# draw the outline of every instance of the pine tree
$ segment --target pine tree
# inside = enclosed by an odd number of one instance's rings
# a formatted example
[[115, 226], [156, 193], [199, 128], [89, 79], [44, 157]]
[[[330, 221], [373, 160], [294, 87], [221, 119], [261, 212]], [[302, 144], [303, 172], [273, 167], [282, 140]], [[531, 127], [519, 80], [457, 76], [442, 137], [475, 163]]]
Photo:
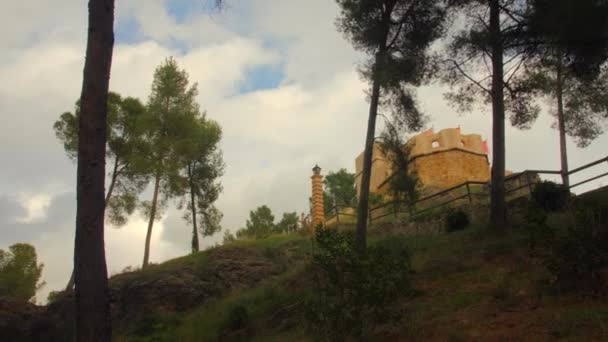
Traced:
[[356, 239], [356, 246], [359, 253], [366, 251], [366, 244], [372, 157], [376, 126], [376, 121], [380, 108], [390, 112], [399, 123], [413, 130], [421, 129], [424, 123], [422, 112], [417, 109], [413, 87], [420, 85], [428, 74], [430, 61], [428, 50], [431, 43], [441, 35], [444, 18], [444, 9], [440, 0], [336, 0], [342, 10], [337, 23], [338, 27], [353, 44], [355, 48], [368, 54], [370, 58], [362, 70], [363, 75], [368, 79], [371, 85], [369, 113], [365, 144], [360, 196], [358, 201]]
[[150, 175], [153, 180], [153, 196], [151, 200], [141, 203], [144, 214], [148, 219], [148, 226], [142, 268], [148, 267], [150, 253], [150, 245], [154, 222], [162, 216], [162, 212], [169, 199], [182, 194], [186, 185], [186, 181], [181, 173], [181, 160], [180, 149], [188, 137], [186, 133], [194, 123], [194, 119], [199, 110], [198, 106], [195, 101], [197, 90], [196, 84], [190, 86], [187, 73], [179, 68], [174, 58], [168, 58], [156, 69], [148, 102], [146, 119], [144, 123], [146, 128], [145, 139], [150, 149], [149, 155]]
[[187, 182], [187, 188], [180, 202], [180, 208], [186, 206], [188, 210], [185, 216], [186, 220], [192, 224], [192, 241], [191, 245], [193, 253], [199, 251], [199, 231], [204, 236], [210, 236], [221, 229], [220, 222], [223, 215], [214, 205], [222, 190], [222, 186], [218, 180], [225, 170], [221, 152], [218, 147], [221, 136], [221, 129], [217, 122], [207, 119], [206, 115], [196, 116], [190, 129], [186, 132], [187, 138], [182, 140], [180, 151], [183, 162], [182, 169], [183, 176]]

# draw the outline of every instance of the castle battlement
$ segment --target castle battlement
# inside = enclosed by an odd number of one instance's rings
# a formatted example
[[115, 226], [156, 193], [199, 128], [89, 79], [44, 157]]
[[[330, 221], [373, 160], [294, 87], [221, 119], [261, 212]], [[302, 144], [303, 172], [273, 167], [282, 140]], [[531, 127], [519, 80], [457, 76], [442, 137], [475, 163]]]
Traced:
[[480, 134], [461, 134], [460, 128], [448, 128], [435, 133], [431, 130], [426, 131], [411, 138], [407, 143], [411, 149], [410, 152], [410, 157], [414, 158], [418, 156], [441, 151], [450, 150], [456, 148], [475, 153], [487, 155], [487, 150], [483, 147], [485, 146]]

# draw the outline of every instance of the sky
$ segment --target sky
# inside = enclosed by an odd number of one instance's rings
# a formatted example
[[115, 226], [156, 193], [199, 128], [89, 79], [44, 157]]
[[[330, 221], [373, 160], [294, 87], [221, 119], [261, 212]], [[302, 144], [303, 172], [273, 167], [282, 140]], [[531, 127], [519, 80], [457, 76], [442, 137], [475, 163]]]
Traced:
[[[147, 101], [154, 70], [166, 57], [173, 56], [199, 90], [198, 103], [223, 129], [222, 149], [227, 169], [221, 180], [224, 190], [216, 205], [224, 214], [222, 228], [233, 232], [244, 226], [250, 210], [266, 203], [278, 219], [283, 212], [307, 212], [312, 168], [317, 163], [326, 173], [343, 167], [354, 173], [354, 159], [363, 149], [368, 109], [365, 92], [368, 86], [357, 73], [357, 66], [365, 59], [335, 30], [336, 4], [328, 0], [231, 0], [221, 12], [213, 11], [212, 0], [145, 0], [121, 0], [116, 2], [115, 43], [110, 85], [111, 90]], [[83, 0], [63, 0], [47, 1], [24, 0], [7, 2], [0, 13], [0, 73], [4, 81], [0, 88], [0, 250], [18, 242], [28, 242], [36, 247], [40, 261], [44, 263], [43, 280], [47, 283], [36, 296], [43, 303], [49, 291], [61, 289], [67, 282], [72, 266], [75, 213], [75, 163], [68, 159], [51, 127], [61, 113], [72, 110], [80, 92], [86, 40], [87, 6]], [[507, 126], [507, 169], [517, 171], [528, 169], [559, 169], [558, 134], [552, 127], [553, 120], [545, 111], [531, 130], [521, 131]], [[432, 119], [427, 128], [439, 129], [460, 126], [463, 133], [479, 133], [491, 143], [491, 117], [489, 108], [480, 107], [470, 113], [460, 114], [444, 98], [445, 86], [433, 83], [418, 89], [419, 105]], [[106, 226], [105, 246], [109, 273], [118, 273], [128, 265], [141, 265], [147, 225], [141, 214], [134, 214], [123, 228]], [[173, 205], [154, 226], [151, 249], [151, 262], [159, 262], [189, 253], [190, 228]], [[569, 140], [570, 164], [573, 168], [606, 156], [607, 135], [603, 135], [585, 149], [579, 149]], [[221, 232], [202, 241], [204, 248], [221, 242]], [[141, 198], [152, 197], [148, 189]]]

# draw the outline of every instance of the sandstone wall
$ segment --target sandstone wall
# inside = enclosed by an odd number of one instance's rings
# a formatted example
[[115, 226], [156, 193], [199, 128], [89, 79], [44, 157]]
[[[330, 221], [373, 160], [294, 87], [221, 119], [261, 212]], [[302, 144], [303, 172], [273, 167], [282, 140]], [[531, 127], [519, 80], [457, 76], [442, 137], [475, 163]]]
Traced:
[[445, 151], [439, 151], [417, 157], [412, 161], [413, 169], [417, 174], [420, 181], [425, 187], [442, 188], [448, 188], [469, 181], [480, 181], [485, 182], [490, 180], [490, 170], [486, 154], [482, 155], [459, 149], [453, 149]]
[[[460, 184], [466, 181], [490, 181], [490, 170], [487, 155], [484, 149], [481, 136], [477, 134], [462, 135], [459, 128], [449, 128], [435, 133], [428, 131], [415, 136], [408, 140], [407, 145], [410, 149], [410, 157], [412, 161], [412, 170], [417, 173], [422, 186], [427, 189], [439, 190]], [[387, 193], [389, 185], [387, 181], [392, 174], [392, 170], [389, 160], [383, 153], [378, 144], [376, 144], [373, 151], [372, 164], [372, 173], [370, 183], [370, 191], [377, 193]], [[359, 196], [363, 161], [363, 152], [355, 160], [357, 194]]]
[[[370, 182], [370, 190], [373, 192], [377, 192], [377, 190], [380, 186], [392, 173], [389, 161], [386, 158], [384, 154], [377, 143], [374, 146], [372, 157], [372, 170]], [[363, 152], [355, 159], [355, 172], [356, 176], [355, 180], [357, 189], [357, 197], [360, 193], [360, 188], [363, 165]]]

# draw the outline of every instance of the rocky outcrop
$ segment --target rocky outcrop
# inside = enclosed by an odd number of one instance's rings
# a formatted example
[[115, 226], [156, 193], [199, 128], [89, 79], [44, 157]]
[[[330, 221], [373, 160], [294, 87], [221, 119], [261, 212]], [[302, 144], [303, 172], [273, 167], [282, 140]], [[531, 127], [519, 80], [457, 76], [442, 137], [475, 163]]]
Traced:
[[[226, 292], [253, 287], [265, 279], [283, 273], [288, 265], [294, 263], [298, 254], [293, 251], [301, 246], [293, 243], [287, 243], [277, 248], [221, 247], [179, 260], [170, 261], [166, 264], [154, 265], [145, 270], [116, 275], [109, 280], [112, 317], [114, 328], [151, 314], [168, 314], [185, 311], [206, 304], [210, 299], [219, 297]], [[71, 340], [74, 300], [73, 293], [61, 293], [54, 302], [46, 306], [37, 306], [33, 304], [0, 297], [0, 341], [56, 341]]]
[[0, 299], [0, 341], [51, 341], [55, 339], [55, 331], [52, 320], [46, 314], [46, 307], [37, 305], [24, 301], [4, 297]]

